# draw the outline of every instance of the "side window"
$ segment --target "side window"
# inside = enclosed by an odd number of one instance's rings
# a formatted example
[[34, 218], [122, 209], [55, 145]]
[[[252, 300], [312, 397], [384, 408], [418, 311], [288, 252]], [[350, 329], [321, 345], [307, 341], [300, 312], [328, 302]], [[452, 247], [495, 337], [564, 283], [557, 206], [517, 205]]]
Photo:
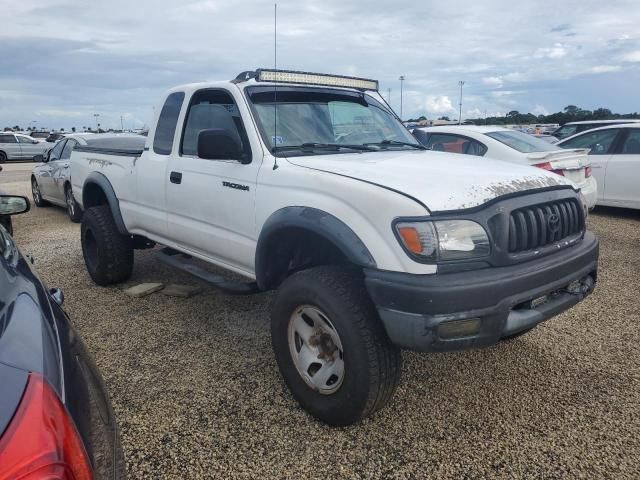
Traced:
[[438, 133], [434, 133], [429, 138], [425, 146], [431, 150], [480, 156], [484, 155], [486, 152], [486, 147], [479, 142], [471, 138], [458, 135], [454, 135]]
[[249, 163], [251, 159], [251, 152], [247, 135], [242, 122], [239, 110], [231, 94], [223, 90], [202, 90], [195, 93], [192, 98], [189, 107], [182, 136], [181, 155], [197, 155], [197, 145], [199, 133], [204, 130], [213, 129], [224, 129], [232, 136], [241, 147], [243, 154], [243, 163]]
[[77, 143], [76, 141], [72, 139], [68, 139], [62, 151], [60, 158], [60, 160], [69, 160], [73, 149]]
[[168, 96], [164, 104], [157, 122], [153, 145], [153, 149], [155, 153], [163, 155], [169, 155], [172, 150], [176, 126], [184, 98], [185, 94], [182, 92], [174, 92]]
[[60, 159], [64, 146], [65, 142], [65, 140], [61, 140], [61, 141], [57, 143], [51, 151], [49, 155], [49, 159], [50, 161], [54, 161]]
[[25, 136], [16, 136], [18, 143], [27, 144], [32, 144], [34, 140], [33, 138]]
[[11, 134], [3, 134], [5, 135], [0, 135], [0, 143], [8, 144], [9, 143], [17, 143], [16, 138]]
[[628, 129], [629, 131], [627, 139], [626, 139], [621, 152], [623, 154], [627, 154], [640, 155], [640, 129], [632, 128], [634, 129]]
[[562, 148], [587, 148], [591, 149], [590, 154], [595, 155], [607, 154], [610, 150], [612, 145], [620, 129], [610, 129], [588, 132], [574, 138], [569, 141], [562, 144]]

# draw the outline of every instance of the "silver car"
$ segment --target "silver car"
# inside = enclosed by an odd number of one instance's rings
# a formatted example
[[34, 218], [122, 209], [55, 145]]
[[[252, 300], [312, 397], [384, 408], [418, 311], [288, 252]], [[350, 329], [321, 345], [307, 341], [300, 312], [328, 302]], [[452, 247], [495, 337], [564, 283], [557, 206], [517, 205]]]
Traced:
[[15, 134], [11, 132], [0, 132], [0, 163], [10, 160], [32, 160], [38, 162], [42, 161], [45, 155], [52, 146], [45, 142], [41, 142], [29, 136], [21, 134]]
[[81, 209], [73, 196], [70, 180], [70, 161], [71, 153], [77, 145], [88, 145], [84, 137], [92, 134], [72, 134], [61, 139], [53, 146], [45, 157], [42, 164], [35, 167], [32, 172], [31, 181], [33, 199], [36, 206], [43, 207], [52, 204], [66, 208], [70, 219], [76, 223], [80, 222], [82, 215]]

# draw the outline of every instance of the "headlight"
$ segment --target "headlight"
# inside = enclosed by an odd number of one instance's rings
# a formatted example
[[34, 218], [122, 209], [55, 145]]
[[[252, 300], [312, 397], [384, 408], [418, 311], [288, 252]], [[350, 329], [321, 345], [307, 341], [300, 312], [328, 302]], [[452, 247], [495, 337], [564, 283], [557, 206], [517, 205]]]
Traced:
[[402, 244], [412, 254], [425, 261], [442, 261], [477, 258], [487, 256], [490, 252], [489, 238], [483, 227], [477, 223], [469, 220], [444, 220], [440, 221], [397, 222], [395, 227]]

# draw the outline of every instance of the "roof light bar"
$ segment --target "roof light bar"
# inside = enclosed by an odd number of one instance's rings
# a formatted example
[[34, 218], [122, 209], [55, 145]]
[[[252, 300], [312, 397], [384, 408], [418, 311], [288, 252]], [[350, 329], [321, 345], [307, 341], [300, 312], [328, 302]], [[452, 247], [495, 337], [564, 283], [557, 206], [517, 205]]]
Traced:
[[342, 87], [363, 90], [369, 90], [378, 91], [378, 81], [364, 78], [352, 77], [295, 71], [258, 69], [256, 72], [256, 80], [262, 82], [290, 83]]

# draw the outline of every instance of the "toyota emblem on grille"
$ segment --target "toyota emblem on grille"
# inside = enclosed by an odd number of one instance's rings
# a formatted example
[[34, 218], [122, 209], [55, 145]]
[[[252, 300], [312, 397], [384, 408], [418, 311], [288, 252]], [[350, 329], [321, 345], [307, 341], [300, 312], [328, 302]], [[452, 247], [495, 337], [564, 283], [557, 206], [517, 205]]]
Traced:
[[560, 226], [560, 217], [556, 214], [552, 214], [548, 217], [547, 222], [550, 231], [555, 233], [559, 230]]

